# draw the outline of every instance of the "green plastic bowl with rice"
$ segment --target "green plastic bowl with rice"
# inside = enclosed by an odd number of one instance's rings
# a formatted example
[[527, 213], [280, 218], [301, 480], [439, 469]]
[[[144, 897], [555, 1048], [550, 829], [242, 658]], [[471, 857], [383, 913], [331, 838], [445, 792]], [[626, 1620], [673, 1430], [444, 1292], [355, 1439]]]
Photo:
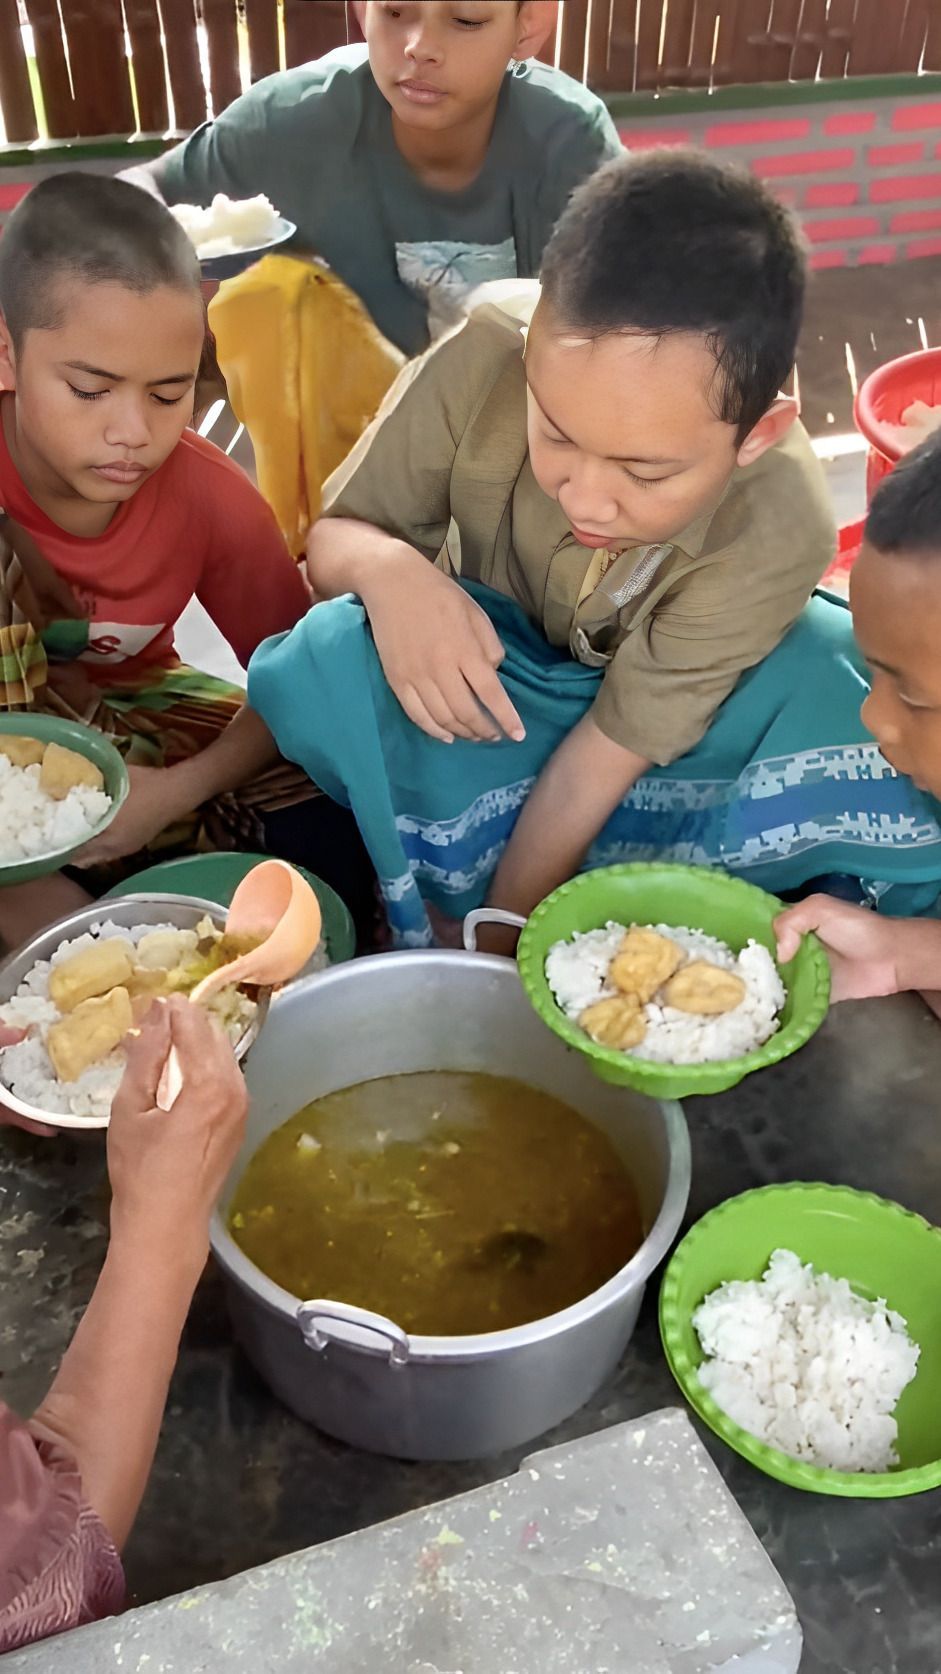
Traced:
[[5, 887], [54, 872], [67, 864], [74, 854], [109, 828], [129, 793], [128, 773], [119, 752], [99, 730], [52, 715], [16, 711], [0, 717], [0, 886]]
[[[676, 1249], [663, 1278], [659, 1307], [661, 1336], [668, 1363], [689, 1404], [714, 1433], [759, 1470], [799, 1490], [846, 1497], [893, 1499], [941, 1487], [941, 1230], [896, 1203], [846, 1187], [814, 1183], [791, 1183], [758, 1188], [722, 1203], [694, 1225]], [[853, 1469], [831, 1468], [827, 1459], [857, 1459]], [[750, 1429], [731, 1414], [750, 1417]]]
[[[536, 908], [522, 928], [516, 957], [521, 980], [535, 1011], [553, 1032], [589, 1058], [599, 1077], [663, 1100], [719, 1092], [798, 1051], [821, 1026], [829, 1006], [830, 972], [825, 953], [815, 936], [804, 937], [796, 956], [787, 965], [777, 966], [773, 925], [783, 903], [757, 887], [714, 870], [665, 864], [625, 864], [585, 872], [559, 888]], [[641, 997], [620, 993], [612, 978], [619, 954], [637, 939], [640, 959], [654, 962], [647, 986], [637, 980]], [[598, 1007], [636, 1031], [622, 1035], [633, 1047], [606, 1043], [589, 1034]]]

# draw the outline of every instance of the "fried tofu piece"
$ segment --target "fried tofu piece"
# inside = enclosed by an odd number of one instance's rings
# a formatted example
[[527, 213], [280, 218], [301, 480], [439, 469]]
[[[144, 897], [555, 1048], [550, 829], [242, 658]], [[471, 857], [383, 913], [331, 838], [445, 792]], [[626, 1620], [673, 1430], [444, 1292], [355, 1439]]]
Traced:
[[642, 1004], [647, 1003], [678, 968], [684, 957], [683, 950], [675, 943], [654, 930], [644, 927], [634, 927], [628, 931], [609, 969], [608, 978], [623, 994], [636, 996]]
[[0, 754], [6, 756], [13, 766], [23, 768], [41, 763], [47, 746], [42, 741], [28, 736], [15, 734], [0, 734]]
[[127, 984], [133, 972], [133, 950], [130, 944], [119, 937], [98, 940], [94, 945], [53, 965], [49, 978], [49, 995], [60, 1012], [68, 1014], [88, 999], [106, 994], [115, 987]]
[[705, 1016], [718, 1016], [734, 1010], [745, 999], [746, 989], [744, 981], [735, 973], [702, 961], [692, 961], [677, 972], [665, 986], [663, 996], [665, 1004], [690, 1014]]
[[50, 741], [46, 747], [42, 759], [40, 787], [55, 800], [63, 800], [74, 787], [84, 786], [97, 790], [104, 790], [104, 777], [97, 765], [78, 753]]
[[195, 953], [199, 938], [194, 930], [174, 928], [159, 928], [145, 934], [137, 944], [136, 957], [136, 966], [151, 970], [166, 971], [175, 970], [184, 958]]
[[642, 1043], [646, 1033], [646, 1019], [640, 1002], [635, 995], [619, 995], [595, 1002], [581, 1013], [578, 1020], [581, 1027], [599, 1044], [626, 1051]]
[[66, 1083], [75, 1081], [86, 1069], [105, 1058], [117, 1047], [134, 1025], [135, 1021], [130, 997], [125, 987], [115, 987], [108, 994], [86, 1000], [64, 1019], [50, 1026], [47, 1036], [47, 1049], [58, 1079]]

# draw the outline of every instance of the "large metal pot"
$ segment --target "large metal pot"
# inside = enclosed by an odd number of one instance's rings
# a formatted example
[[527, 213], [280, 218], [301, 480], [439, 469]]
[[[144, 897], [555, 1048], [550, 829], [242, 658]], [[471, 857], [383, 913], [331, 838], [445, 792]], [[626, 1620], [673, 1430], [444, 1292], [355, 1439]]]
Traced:
[[[226, 1277], [235, 1332], [270, 1389], [298, 1415], [346, 1442], [375, 1452], [414, 1459], [466, 1459], [521, 1446], [560, 1422], [590, 1398], [617, 1363], [634, 1327], [647, 1279], [669, 1249], [685, 1211], [690, 1183], [690, 1151], [685, 1119], [678, 1103], [660, 1104], [599, 1081], [579, 1054], [570, 1050], [541, 1025], [524, 996], [513, 961], [445, 950], [373, 956], [300, 981], [275, 1004], [246, 1069], [252, 1102], [246, 1139], [213, 1222], [212, 1247]], [[629, 1167], [639, 1193], [648, 1237], [630, 1262], [603, 1287], [562, 1312], [521, 1327], [474, 1337], [410, 1337], [394, 1322], [335, 1301], [301, 1301], [264, 1276], [232, 1241], [225, 1224], [234, 1186], [262, 1140], [307, 1102], [352, 1084], [388, 1074], [438, 1069], [484, 1070], [521, 1079], [568, 1102], [605, 1131]]]

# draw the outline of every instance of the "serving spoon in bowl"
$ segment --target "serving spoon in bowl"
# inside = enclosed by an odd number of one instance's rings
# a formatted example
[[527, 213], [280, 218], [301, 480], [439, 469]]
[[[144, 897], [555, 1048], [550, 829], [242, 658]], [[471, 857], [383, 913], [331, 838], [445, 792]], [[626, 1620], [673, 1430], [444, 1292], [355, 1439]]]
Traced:
[[[225, 921], [225, 935], [234, 940], [257, 940], [257, 945], [204, 977], [192, 990], [189, 997], [194, 1004], [206, 1000], [226, 986], [244, 984], [266, 990], [289, 981], [301, 971], [318, 946], [322, 930], [321, 908], [314, 890], [294, 868], [279, 860], [267, 860], [254, 867], [244, 878], [233, 895]], [[181, 1091], [183, 1079], [176, 1048], [171, 1048], [157, 1091], [157, 1108], [169, 1110]]]

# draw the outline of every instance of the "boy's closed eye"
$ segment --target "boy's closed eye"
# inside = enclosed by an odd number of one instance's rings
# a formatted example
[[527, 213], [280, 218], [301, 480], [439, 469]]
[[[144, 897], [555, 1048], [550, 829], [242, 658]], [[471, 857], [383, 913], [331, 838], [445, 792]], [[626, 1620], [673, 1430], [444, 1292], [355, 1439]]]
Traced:
[[[640, 476], [630, 468], [627, 464], [620, 461], [613, 460], [610, 462], [616, 464], [624, 476], [635, 485], [642, 488], [650, 488], [670, 480], [670, 476], [679, 473], [670, 473], [659, 476], [647, 477]], [[544, 438], [548, 444], [556, 448], [570, 448], [575, 445], [565, 436], [553, 430], [546, 428], [544, 432]]]
[[[486, 17], [471, 17], [454, 13], [452, 20], [461, 30], [480, 31], [490, 19]], [[414, 0], [410, 6], [386, 5], [383, 9], [385, 16], [392, 21], [402, 21], [404, 13], [415, 10]]]
[[[79, 399], [85, 401], [97, 401], [109, 393], [108, 389], [97, 390], [93, 391], [84, 390], [70, 382], [68, 386], [73, 394]], [[184, 390], [180, 394], [172, 396], [161, 396], [155, 392], [151, 392], [152, 399], [160, 405], [174, 406], [180, 403], [189, 390]]]

